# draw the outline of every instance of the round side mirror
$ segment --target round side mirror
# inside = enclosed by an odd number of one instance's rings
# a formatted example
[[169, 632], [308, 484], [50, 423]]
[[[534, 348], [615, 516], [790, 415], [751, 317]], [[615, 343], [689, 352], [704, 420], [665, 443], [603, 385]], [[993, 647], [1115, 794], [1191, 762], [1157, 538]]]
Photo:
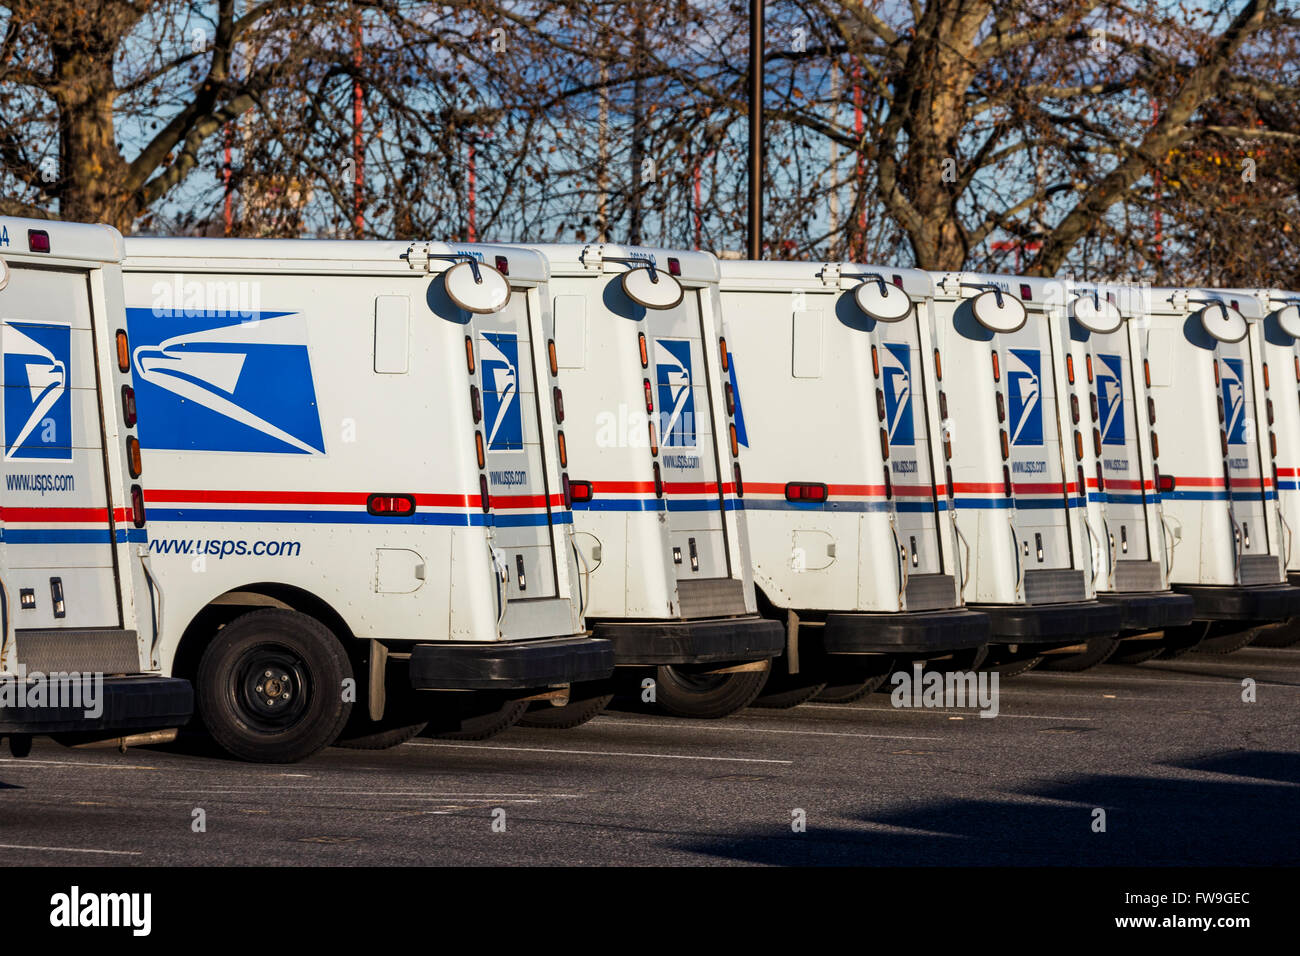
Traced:
[[1105, 334], [1114, 332], [1120, 328], [1123, 320], [1119, 309], [1107, 299], [1099, 298], [1095, 299], [1090, 295], [1083, 295], [1073, 300], [1070, 306], [1071, 316], [1084, 328], [1094, 333]]
[[3, 290], [7, 285], [10, 277], [9, 268], [3, 259], [0, 259], [0, 290]]
[[[1300, 338], [1300, 306], [1292, 304], [1279, 310], [1276, 314], [1278, 325], [1285, 333], [1295, 338]], [[3, 280], [0, 280], [0, 288], [3, 288]]]
[[657, 310], [665, 310], [673, 308], [680, 304], [684, 296], [684, 290], [676, 278], [663, 271], [656, 269], [652, 274], [649, 268], [633, 268], [623, 274], [621, 280], [623, 290], [628, 297], [641, 306]]
[[870, 318], [884, 322], [895, 322], [903, 319], [911, 312], [911, 301], [907, 294], [901, 289], [891, 284], [868, 280], [858, 285], [854, 292], [854, 299], [859, 309]]
[[1000, 304], [998, 294], [992, 290], [987, 290], [976, 296], [971, 303], [971, 308], [976, 319], [986, 328], [996, 333], [1009, 333], [1017, 331], [1022, 328], [1027, 320], [1027, 311], [1021, 300], [1008, 292], [1002, 292]]
[[1207, 304], [1201, 311], [1201, 322], [1204, 330], [1216, 340], [1227, 343], [1239, 342], [1246, 337], [1248, 330], [1247, 321], [1238, 310], [1220, 302]]
[[461, 261], [443, 273], [444, 286], [448, 296], [457, 307], [476, 314], [489, 314], [501, 311], [509, 301], [511, 292], [507, 279], [494, 267], [481, 263], [477, 264], [478, 273], [477, 280], [473, 268], [469, 262]]

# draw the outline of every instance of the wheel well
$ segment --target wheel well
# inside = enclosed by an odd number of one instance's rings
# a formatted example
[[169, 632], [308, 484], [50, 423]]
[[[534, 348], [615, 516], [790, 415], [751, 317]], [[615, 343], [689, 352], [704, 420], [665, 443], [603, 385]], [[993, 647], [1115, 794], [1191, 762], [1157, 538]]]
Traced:
[[333, 633], [355, 664], [361, 642], [350, 640], [354, 636], [344, 620], [329, 604], [310, 592], [284, 584], [256, 583], [235, 588], [217, 597], [199, 612], [187, 627], [180, 641], [173, 664], [173, 675], [192, 680], [197, 676], [199, 662], [207, 645], [220, 629], [241, 615], [260, 608], [277, 607], [296, 611], [316, 619]]

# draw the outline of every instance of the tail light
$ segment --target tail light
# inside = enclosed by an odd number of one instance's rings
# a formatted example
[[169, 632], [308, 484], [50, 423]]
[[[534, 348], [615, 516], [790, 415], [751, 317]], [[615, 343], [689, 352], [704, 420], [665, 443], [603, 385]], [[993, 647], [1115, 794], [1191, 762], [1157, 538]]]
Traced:
[[828, 497], [828, 488], [825, 484], [817, 483], [801, 483], [791, 482], [786, 485], [784, 490], [786, 500], [793, 502], [825, 502]]
[[1074, 433], [1075, 445], [1076, 459], [1082, 460], [1084, 456], [1084, 446], [1082, 434], [1077, 429]]
[[367, 499], [367, 512], [371, 515], [389, 517], [408, 517], [414, 514], [416, 510], [416, 505], [414, 497], [408, 494], [370, 494]]
[[657, 435], [653, 419], [648, 422], [648, 432], [650, 449], [652, 456], [657, 456], [658, 451]]
[[879, 358], [876, 346], [871, 346], [871, 354], [873, 374], [874, 377], [879, 378], [880, 372]]
[[1105, 492], [1105, 482], [1102, 465], [1100, 461], [1098, 461], [1095, 466], [1097, 485], [1099, 492]]
[[129, 436], [126, 441], [129, 476], [134, 479], [139, 478], [142, 472], [141, 455], [140, 445], [138, 439], [134, 436]]
[[509, 267], [508, 258], [503, 255], [497, 255], [495, 258], [495, 267], [502, 275], [509, 276]]
[[564, 432], [560, 431], [557, 435], [557, 440], [559, 456], [561, 467], [567, 467], [567, 445]]
[[955, 495], [955, 491], [952, 471], [950, 466], [945, 466], [946, 492], [949, 497]]
[[744, 494], [744, 489], [741, 468], [739, 462], [733, 462], [733, 472], [736, 494], [737, 498], [742, 498]]
[[1070, 397], [1071, 414], [1073, 423], [1078, 424], [1080, 420], [1080, 408], [1077, 395], [1073, 394]]
[[49, 253], [51, 249], [50, 239], [47, 231], [40, 230], [28, 229], [28, 237], [29, 251], [35, 253]]
[[1222, 455], [1225, 459], [1229, 453], [1228, 442], [1226, 432], [1221, 429], [1221, 443]]
[[730, 382], [724, 383], [724, 394], [726, 407], [728, 415], [734, 417], [735, 413], [735, 407], [734, 390]]
[[1160, 494], [1169, 494], [1175, 491], [1176, 485], [1175, 476], [1157, 473], [1157, 489]]
[[[1094, 452], [1099, 458], [1102, 452], [1101, 435], [1099, 429], [1093, 428]], [[1152, 435], [1153, 443], [1153, 454], [1155, 454], [1154, 450], [1155, 434]]]
[[737, 431], [735, 425], [731, 424], [729, 427], [729, 437], [732, 458], [738, 457], [739, 451]]
[[653, 397], [651, 384], [647, 378], [643, 380], [645, 403], [647, 413], [653, 413]]
[[1264, 385], [1267, 390], [1270, 386], [1269, 367], [1267, 363], [1263, 363], [1262, 368]]
[[1277, 442], [1275, 432], [1270, 432], [1270, 449], [1272, 457], [1276, 458], [1277, 454]]
[[591, 501], [594, 495], [594, 487], [592, 483], [587, 481], [570, 481], [566, 475], [564, 479], [568, 500], [572, 502], [583, 503]]
[[1011, 498], [1013, 494], [1013, 489], [1010, 471], [1008, 466], [1003, 465], [1004, 491], [1006, 497]]
[[131, 497], [133, 517], [133, 522], [136, 528], [140, 528], [144, 527], [146, 520], [146, 515], [143, 491], [139, 485], [133, 485], [131, 488]]
[[946, 393], [941, 391], [938, 396], [939, 400], [940, 416], [943, 420], [948, 418], [948, 407], [946, 397]]
[[639, 351], [641, 364], [643, 368], [648, 368], [648, 360], [647, 341], [644, 333], [638, 333], [638, 337]]
[[1153, 431], [1151, 435], [1152, 454], [1153, 458], [1158, 459], [1159, 455], [1159, 447], [1158, 434]]
[[1148, 404], [1149, 422], [1153, 427], [1156, 422], [1156, 411], [1154, 399], [1148, 396]]
[[[725, 337], [719, 337], [720, 359], [720, 363], [723, 371], [730, 371], [730, 358], [725, 339]], [[643, 346], [643, 365], [646, 364], [645, 360], [644, 343]]]
[[680, 277], [681, 273], [681, 269], [680, 260], [675, 257], [668, 257], [667, 262], [670, 276]]
[[465, 345], [468, 373], [473, 374], [476, 367], [472, 339], [468, 334], [465, 338]]
[[473, 422], [476, 424], [480, 422], [482, 418], [482, 408], [479, 390], [476, 385], [471, 385], [470, 395], [471, 399], [471, 407]]
[[1089, 384], [1093, 383], [1094, 379], [1092, 356], [1088, 355], [1085, 360], [1087, 379]]
[[885, 495], [886, 499], [892, 499], [892, 483], [888, 467], [886, 467], [884, 473], [884, 481]]
[[[943, 375], [941, 358], [939, 350], [935, 348], [934, 355], [934, 360], [936, 376], [936, 381], [942, 381]], [[1300, 383], [1300, 359], [1297, 359], [1297, 379]]]
[[1273, 401], [1270, 399], [1266, 399], [1266, 405], [1267, 421], [1270, 426], [1273, 426], [1275, 420], [1274, 415], [1274, 410]]
[[481, 470], [485, 465], [485, 454], [482, 433], [476, 430], [475, 435], [475, 445], [477, 464]]
[[884, 394], [882, 390], [877, 388], [875, 392], [879, 421], [887, 421], [887, 414]]
[[1005, 429], [1000, 429], [999, 432], [1000, 447], [1002, 458], [1006, 461], [1009, 457], [1009, 440], [1008, 435]]
[[134, 390], [131, 385], [123, 385], [121, 391], [124, 425], [127, 427], [134, 427], [137, 422], [137, 413]]
[[1096, 423], [1099, 419], [1099, 413], [1098, 400], [1096, 394], [1090, 394], [1090, 412], [1092, 421]]
[[1067, 379], [1070, 384], [1074, 384], [1075, 380], [1075, 376], [1073, 356], [1071, 355], [1066, 355], [1066, 361]]
[[490, 509], [490, 497], [489, 493], [488, 480], [486, 475], [480, 475], [480, 500], [482, 511], [486, 514]]
[[1006, 417], [1005, 402], [1003, 394], [999, 390], [996, 394], [995, 398], [998, 420], [1000, 423], [1005, 421]]
[[663, 498], [664, 490], [660, 466], [657, 461], [653, 463], [653, 475], [656, 497]]
[[1086, 505], [1087, 499], [1087, 491], [1085, 475], [1081, 465], [1077, 466], [1077, 493], [1083, 500]]
[[1143, 364], [1144, 368], [1144, 377], [1146, 388], [1151, 388], [1151, 374], [1149, 360], [1144, 360]]
[[998, 353], [995, 351], [991, 353], [992, 355], [992, 369], [994, 381], [996, 382], [1000, 381], [1000, 361]]
[[550, 371], [552, 376], [558, 375], [558, 365], [556, 347], [554, 340], [548, 340], [547, 348], [548, 350], [548, 356]]
[[553, 389], [553, 397], [555, 409], [555, 415], [557, 423], [564, 423], [564, 409], [562, 392], [558, 386]]
[[1220, 385], [1220, 372], [1218, 364], [1217, 359], [1214, 362], [1214, 378], [1216, 387]]
[[889, 453], [889, 447], [888, 434], [886, 428], [880, 428], [880, 441], [882, 458], [888, 461]]
[[119, 329], [116, 333], [116, 348], [118, 367], [120, 372], [127, 372], [130, 368], [130, 363], [128, 339], [127, 334], [125, 330]]

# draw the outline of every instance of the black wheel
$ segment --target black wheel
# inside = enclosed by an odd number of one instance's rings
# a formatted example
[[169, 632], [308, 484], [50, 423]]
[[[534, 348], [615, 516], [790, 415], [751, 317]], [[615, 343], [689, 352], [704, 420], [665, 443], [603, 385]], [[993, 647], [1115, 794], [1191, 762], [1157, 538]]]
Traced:
[[1123, 640], [1110, 658], [1108, 663], [1134, 666], [1156, 658], [1164, 649], [1163, 642], [1159, 640]]
[[1042, 662], [1043, 657], [1032, 652], [1020, 650], [1013, 652], [1003, 647], [994, 647], [990, 651], [984, 665], [986, 669], [997, 671], [1003, 677], [1008, 678], [1021, 675], [1033, 669]]
[[569, 703], [562, 706], [555, 706], [546, 701], [533, 702], [518, 722], [519, 726], [535, 728], [570, 729], [586, 723], [602, 712], [614, 697], [604, 682], [591, 682], [571, 686]]
[[842, 658], [838, 659], [832, 658], [828, 665], [827, 683], [814, 699], [820, 703], [846, 704], [855, 702], [878, 690], [886, 682], [895, 664], [891, 657], [877, 657], [854, 661]]
[[673, 716], [709, 719], [724, 717], [751, 704], [761, 692], [766, 682], [770, 668], [770, 661], [764, 660], [760, 669], [728, 673], [704, 673], [699, 669], [689, 669], [682, 665], [658, 667], [654, 699], [662, 711]]
[[1118, 648], [1121, 642], [1117, 637], [1092, 637], [1086, 643], [1086, 650], [1077, 653], [1058, 655], [1044, 655], [1043, 659], [1037, 666], [1037, 670], [1057, 672], [1081, 672], [1100, 665], [1109, 659]]
[[386, 726], [386, 722], [382, 721], [378, 723], [371, 723], [372, 730], [368, 732], [360, 732], [352, 733], [347, 730], [334, 742], [334, 746], [348, 749], [369, 750], [383, 750], [398, 746], [412, 739], [425, 729], [427, 722], [405, 723], [398, 726]]
[[1300, 642], [1300, 619], [1293, 619], [1281, 625], [1262, 630], [1252, 643], [1252, 646], [1268, 648], [1286, 648]]
[[198, 713], [204, 728], [225, 751], [241, 759], [257, 762], [287, 763], [302, 760], [334, 742], [348, 721], [353, 704], [344, 701], [343, 683], [353, 676], [351, 665], [337, 637], [321, 623], [305, 614], [283, 609], [264, 609], [242, 615], [220, 630], [204, 651], [200, 661], [195, 688]]
[[1195, 652], [1216, 655], [1224, 655], [1234, 652], [1254, 643], [1259, 635], [1266, 629], [1262, 627], [1249, 627], [1242, 630], [1240, 623], [1216, 622], [1210, 629], [1206, 637], [1192, 648]]
[[528, 709], [529, 701], [502, 700], [495, 694], [483, 693], [479, 694], [454, 694], [454, 699], [437, 707], [422, 735], [439, 739], [474, 741], [488, 739], [507, 730], [519, 721]]
[[1193, 624], [1167, 629], [1161, 650], [1157, 658], [1163, 660], [1177, 659], [1189, 653], [1209, 634], [1210, 626], [1208, 622], [1194, 622]]
[[784, 663], [778, 663], [769, 670], [767, 679], [760, 693], [750, 706], [773, 709], [791, 709], [813, 698], [825, 685], [824, 679], [817, 671], [802, 671], [793, 675], [784, 672]]

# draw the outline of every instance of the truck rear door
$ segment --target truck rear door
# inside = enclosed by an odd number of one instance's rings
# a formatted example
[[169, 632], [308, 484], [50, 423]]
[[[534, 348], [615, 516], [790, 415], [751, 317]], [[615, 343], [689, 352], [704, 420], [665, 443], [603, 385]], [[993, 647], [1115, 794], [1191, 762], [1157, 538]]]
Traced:
[[1093, 445], [1098, 448], [1104, 486], [1106, 544], [1113, 562], [1151, 560], [1147, 523], [1148, 505], [1154, 492], [1154, 476], [1143, 472], [1140, 439], [1144, 416], [1150, 415], [1147, 409], [1138, 407], [1134, 393], [1134, 368], [1126, 328], [1107, 335], [1093, 333], [1089, 340], [1092, 369], [1091, 400], [1095, 405]]
[[1269, 528], [1266, 510], [1272, 487], [1266, 487], [1263, 477], [1267, 472], [1271, 486], [1271, 461], [1265, 472], [1262, 455], [1267, 454], [1261, 444], [1257, 428], [1255, 382], [1251, 359], [1251, 341], [1249, 337], [1235, 343], [1219, 342], [1216, 351], [1216, 365], [1219, 381], [1224, 433], [1227, 437], [1227, 470], [1229, 485], [1230, 511], [1234, 525], [1241, 584], [1260, 583], [1253, 577], [1256, 572], [1262, 572], [1262, 579], [1271, 582], [1277, 579], [1277, 566], [1268, 556], [1270, 552]]
[[527, 295], [519, 289], [499, 312], [473, 315], [472, 326], [482, 408], [481, 434], [489, 485], [491, 536], [494, 553], [508, 575], [507, 599], [551, 598], [557, 596], [556, 535], [552, 512], [553, 496], [561, 492], [547, 488], [538, 402], [555, 400], [553, 395], [538, 393], [532, 346], [533, 335]]
[[107, 464], [87, 274], [77, 271], [11, 265], [9, 283], [0, 293], [0, 348], [3, 352], [3, 416], [4, 420], [3, 501], [4, 547], [10, 613], [16, 629], [121, 628], [122, 615], [115, 559], [115, 522], [107, 491]]
[[652, 353], [653, 395], [674, 568], [678, 581], [729, 577], [729, 566], [723, 517], [724, 502], [718, 478], [718, 464], [707, 368], [704, 358], [700, 290], [686, 288], [681, 303], [670, 309], [647, 309], [644, 321]]

